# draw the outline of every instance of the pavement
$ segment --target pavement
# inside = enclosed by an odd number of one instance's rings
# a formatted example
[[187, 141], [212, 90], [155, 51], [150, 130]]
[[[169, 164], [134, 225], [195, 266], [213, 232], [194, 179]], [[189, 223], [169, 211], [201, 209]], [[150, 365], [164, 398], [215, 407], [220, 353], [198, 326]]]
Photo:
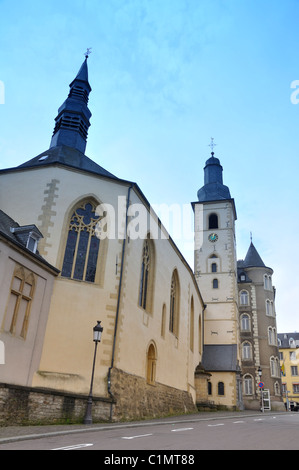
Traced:
[[[252, 416], [261, 416], [262, 412], [250, 410], [243, 410], [234, 412], [224, 411], [200, 412], [190, 415], [182, 415], [165, 418], [159, 418], [141, 421], [98, 423], [87, 425], [82, 424], [76, 425], [71, 424], [67, 425], [17, 426], [6, 426], [0, 427], [0, 444], [38, 438], [77, 433], [81, 433], [93, 431], [101, 431], [110, 430], [114, 428], [123, 428], [142, 427], [151, 424], [161, 425], [166, 424], [183, 423], [187, 423], [204, 420], [209, 420], [226, 419], [238, 417], [238, 418]], [[284, 411], [274, 412], [266, 410], [265, 415], [275, 415], [285, 413]]]

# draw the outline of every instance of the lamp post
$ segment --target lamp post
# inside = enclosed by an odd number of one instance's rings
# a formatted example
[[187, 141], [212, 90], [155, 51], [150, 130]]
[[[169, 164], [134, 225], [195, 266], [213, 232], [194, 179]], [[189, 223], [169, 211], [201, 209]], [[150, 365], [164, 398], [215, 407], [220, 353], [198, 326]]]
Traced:
[[[261, 412], [264, 412], [263, 395], [263, 389], [261, 386]], [[258, 370], [259, 380], [260, 378], [260, 382], [261, 384], [262, 371], [260, 366], [259, 366]]]
[[95, 346], [93, 363], [91, 381], [86, 411], [83, 423], [86, 424], [92, 424], [92, 393], [93, 385], [94, 373], [96, 357], [97, 347], [98, 343], [101, 341], [102, 331], [103, 333], [103, 328], [101, 325], [101, 321], [97, 321], [97, 325], [93, 328], [93, 341], [95, 342]]

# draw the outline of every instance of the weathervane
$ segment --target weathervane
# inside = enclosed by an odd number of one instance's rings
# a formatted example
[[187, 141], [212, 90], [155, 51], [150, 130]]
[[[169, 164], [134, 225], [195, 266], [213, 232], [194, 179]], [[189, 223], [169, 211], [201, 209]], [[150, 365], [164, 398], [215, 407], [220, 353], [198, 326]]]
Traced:
[[85, 55], [86, 60], [87, 59], [91, 53], [91, 49], [93, 48], [89, 47], [91, 48], [87, 48], [87, 50], [84, 55]]
[[214, 148], [217, 144], [214, 143], [214, 138], [211, 137], [211, 143], [209, 145], [211, 149], [211, 153], [213, 157], [214, 154]]

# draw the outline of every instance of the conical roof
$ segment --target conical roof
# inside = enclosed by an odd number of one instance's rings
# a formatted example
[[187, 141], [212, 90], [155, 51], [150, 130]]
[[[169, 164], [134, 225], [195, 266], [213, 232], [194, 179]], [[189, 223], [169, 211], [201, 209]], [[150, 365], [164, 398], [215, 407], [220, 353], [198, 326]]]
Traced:
[[245, 258], [244, 261], [243, 267], [265, 267], [265, 265], [252, 242], [251, 243]]

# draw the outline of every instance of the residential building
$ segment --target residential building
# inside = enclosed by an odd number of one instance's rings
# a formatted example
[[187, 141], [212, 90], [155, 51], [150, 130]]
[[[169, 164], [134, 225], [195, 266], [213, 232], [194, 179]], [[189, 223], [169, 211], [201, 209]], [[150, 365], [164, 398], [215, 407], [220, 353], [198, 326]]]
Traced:
[[299, 333], [295, 332], [290, 333], [278, 333], [278, 341], [280, 357], [280, 362], [283, 398], [285, 405], [287, 409], [292, 409], [297, 402], [299, 407]]

